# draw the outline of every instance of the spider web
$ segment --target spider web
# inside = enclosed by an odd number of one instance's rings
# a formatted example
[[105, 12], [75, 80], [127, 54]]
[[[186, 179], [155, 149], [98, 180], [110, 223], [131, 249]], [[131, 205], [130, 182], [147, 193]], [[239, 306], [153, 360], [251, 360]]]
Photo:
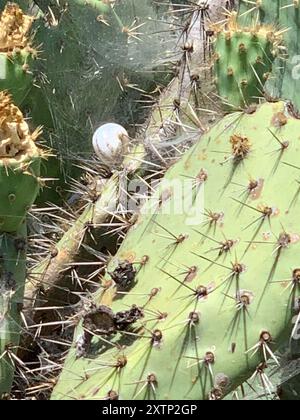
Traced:
[[[170, 59], [174, 58], [175, 30], [170, 31], [169, 22], [171, 18], [168, 12], [169, 8], [166, 1], [162, 6], [147, 0], [124, 0], [116, 2], [112, 12], [108, 15], [98, 16], [94, 9], [88, 6], [80, 6], [73, 0], [62, 14], [58, 25], [52, 27], [40, 20], [36, 27], [35, 44], [41, 46], [40, 58], [37, 63], [38, 67], [36, 82], [38, 99], [32, 102], [28, 112], [35, 121], [40, 121], [47, 129], [51, 147], [57, 150], [63, 161], [89, 157], [91, 153], [91, 138], [95, 128], [104, 122], [115, 121], [125, 126], [132, 135], [146, 112], [145, 108], [138, 100], [147, 98], [146, 94], [154, 90], [157, 83], [166, 83], [167, 79], [165, 65]], [[39, 105], [44, 100], [43, 108]], [[47, 115], [45, 108], [50, 111]]]

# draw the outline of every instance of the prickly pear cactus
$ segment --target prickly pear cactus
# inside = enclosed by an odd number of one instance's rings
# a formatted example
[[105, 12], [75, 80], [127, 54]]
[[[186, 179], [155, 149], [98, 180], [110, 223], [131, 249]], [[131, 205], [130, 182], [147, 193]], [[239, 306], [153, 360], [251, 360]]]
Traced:
[[244, 27], [239, 24], [237, 20], [237, 12], [229, 13], [225, 24], [220, 24], [214, 25], [214, 31], [216, 35], [214, 48], [215, 52], [214, 57], [214, 70], [217, 89], [219, 94], [224, 101], [227, 109], [231, 110], [244, 108], [253, 103], [257, 103], [264, 93], [264, 85], [270, 75], [272, 68], [272, 63], [275, 58], [276, 52], [280, 39], [279, 35], [272, 26], [264, 26], [254, 21], [249, 27]]
[[264, 104], [256, 110], [228, 115], [210, 131], [169, 170], [152, 199], [146, 203], [137, 220], [108, 269], [100, 291], [94, 298], [75, 334], [75, 341], [53, 394], [52, 399], [220, 399], [248, 378], [259, 376], [270, 358], [277, 363], [274, 351], [292, 331], [291, 319], [299, 312], [299, 271], [300, 231], [298, 222], [299, 206], [299, 169], [298, 162], [300, 121], [291, 116], [284, 102]]
[[16, 359], [15, 353], [19, 344], [21, 329], [21, 314], [26, 274], [26, 250], [27, 246], [26, 217], [28, 210], [36, 198], [39, 188], [39, 182], [40, 164], [42, 153], [34, 143], [40, 131], [31, 134], [20, 110], [11, 102], [11, 97], [5, 92], [0, 92], [0, 234], [0, 253], [1, 257], [0, 268], [0, 399], [3, 394], [10, 392], [14, 374], [14, 363]]

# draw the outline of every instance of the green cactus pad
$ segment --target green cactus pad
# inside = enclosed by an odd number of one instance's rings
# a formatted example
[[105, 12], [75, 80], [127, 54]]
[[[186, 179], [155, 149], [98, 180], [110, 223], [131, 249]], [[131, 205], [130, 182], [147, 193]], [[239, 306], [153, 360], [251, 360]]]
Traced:
[[218, 92], [220, 96], [224, 101], [227, 109], [231, 110], [245, 108], [253, 103], [257, 103], [264, 93], [264, 85], [270, 74], [275, 56], [275, 49], [278, 42], [278, 38], [273, 28], [269, 26], [261, 26], [257, 24], [250, 27], [243, 27], [238, 24], [236, 13], [232, 11], [229, 15], [225, 25], [216, 25], [215, 30], [216, 36], [214, 62], [214, 68]]
[[[265, 104], [248, 112], [228, 115], [209, 132], [169, 170], [153, 198], [146, 203], [138, 218], [109, 267], [101, 289], [94, 299], [94, 307], [84, 315], [83, 320], [75, 335], [75, 340], [51, 399], [219, 399], [247, 379], [259, 375], [270, 357], [276, 362], [274, 351], [292, 330], [292, 319], [299, 309], [299, 274], [300, 229], [298, 222], [300, 207], [299, 171], [300, 121], [290, 115], [284, 102]], [[181, 189], [184, 183], [188, 182], [189, 188]]]

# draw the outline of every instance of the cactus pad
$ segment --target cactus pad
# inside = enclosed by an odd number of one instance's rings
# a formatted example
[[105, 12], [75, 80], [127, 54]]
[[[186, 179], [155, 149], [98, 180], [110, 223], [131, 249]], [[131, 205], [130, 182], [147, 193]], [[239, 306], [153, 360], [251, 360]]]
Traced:
[[229, 110], [246, 107], [253, 103], [258, 102], [258, 99], [262, 97], [264, 92], [264, 85], [270, 74], [275, 56], [275, 52], [280, 39], [273, 27], [254, 24], [249, 27], [243, 27], [238, 24], [236, 12], [229, 13], [229, 15], [225, 25], [215, 25], [216, 40], [215, 47], [214, 65], [217, 89], [219, 94], [226, 104]]
[[[265, 104], [248, 112], [228, 115], [209, 132], [170, 169], [151, 200], [147, 202], [116, 256], [112, 260], [99, 292], [94, 298], [92, 308], [83, 315], [83, 321], [77, 329], [74, 344], [66, 360], [64, 369], [52, 395], [52, 399], [219, 399], [247, 379], [258, 377], [271, 357], [276, 364], [275, 349], [292, 330], [291, 318], [299, 311], [299, 270], [300, 232], [297, 220], [300, 208], [299, 169], [298, 161], [300, 121], [291, 116], [285, 102]], [[187, 181], [192, 188], [179, 189]]]

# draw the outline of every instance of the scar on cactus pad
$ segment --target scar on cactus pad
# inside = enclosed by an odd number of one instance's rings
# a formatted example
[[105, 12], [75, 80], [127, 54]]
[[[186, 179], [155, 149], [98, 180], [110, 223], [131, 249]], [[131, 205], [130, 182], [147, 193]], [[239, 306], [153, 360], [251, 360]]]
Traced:
[[18, 5], [13, 3], [8, 3], [0, 16], [0, 90], [7, 90], [12, 94], [15, 105], [21, 105], [32, 86], [33, 78], [30, 68], [31, 61], [37, 57], [37, 51], [31, 45], [29, 34], [33, 21], [33, 17], [25, 15]]
[[[217, 124], [167, 172], [157, 191], [140, 213], [136, 224], [132, 227], [117, 254], [111, 261], [99, 292], [93, 298], [93, 302], [102, 314], [98, 322], [92, 309], [93, 325], [86, 324], [87, 314], [76, 331], [74, 344], [66, 360], [64, 368], [52, 395], [53, 399], [150, 399], [220, 399], [248, 379], [252, 384], [259, 376], [254, 374], [271, 359], [273, 363], [279, 363], [274, 351], [292, 332], [292, 318], [299, 313], [300, 285], [294, 273], [299, 269], [300, 233], [298, 218], [300, 209], [299, 186], [300, 121], [290, 115], [285, 102], [263, 104], [251, 113], [231, 113]], [[144, 314], [121, 330], [115, 327], [115, 316], [137, 307]], [[130, 264], [136, 269], [134, 281], [120, 287], [116, 273]], [[191, 180], [191, 188], [175, 192], [179, 181]], [[152, 200], [157, 203], [166, 188], [171, 192], [160, 206], [151, 205]], [[178, 212], [178, 199], [189, 205], [183, 212]], [[104, 313], [107, 320], [105, 334], [97, 334], [97, 326], [103, 330]], [[197, 196], [204, 194], [204, 207], [200, 206]], [[278, 126], [278, 115], [285, 116], [285, 122]]]
[[276, 30], [270, 25], [261, 25], [256, 23], [248, 27], [243, 27], [238, 24], [236, 12], [228, 13], [225, 23], [212, 25], [215, 35], [215, 41], [214, 68], [216, 85], [220, 96], [224, 101], [227, 110], [242, 109], [258, 101], [264, 94], [264, 85], [271, 73], [272, 69], [272, 64], [278, 52], [278, 47], [281, 41], [281, 32]]

